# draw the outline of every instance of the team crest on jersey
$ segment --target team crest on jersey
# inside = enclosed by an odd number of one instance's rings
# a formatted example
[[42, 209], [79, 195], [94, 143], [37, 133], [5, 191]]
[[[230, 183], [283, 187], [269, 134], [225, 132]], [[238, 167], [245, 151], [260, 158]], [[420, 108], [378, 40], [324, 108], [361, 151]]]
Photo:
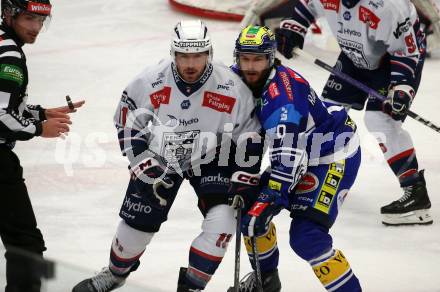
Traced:
[[340, 0], [321, 0], [322, 6], [323, 4], [324, 9], [328, 10], [332, 10], [338, 12], [339, 12], [340, 4]]
[[284, 71], [280, 72], [279, 73], [280, 77], [284, 87], [286, 93], [289, 100], [293, 100], [293, 94], [292, 85], [290, 81], [289, 77], [286, 72], [282, 72]]
[[200, 136], [200, 130], [193, 130], [195, 131], [172, 132], [167, 132], [163, 133], [163, 139], [161, 155], [164, 164], [173, 169], [180, 168], [181, 163], [191, 160], [191, 156], [193, 152], [197, 149]]
[[230, 114], [232, 111], [236, 101], [236, 99], [232, 97], [223, 95], [217, 93], [206, 91], [204, 94], [202, 106], [210, 108], [220, 112], [225, 112]]
[[274, 82], [272, 82], [269, 86], [268, 90], [269, 92], [270, 97], [273, 99], [280, 95], [280, 92], [276, 83]]
[[366, 69], [364, 68], [369, 68], [370, 66], [364, 53], [363, 44], [361, 43], [350, 40], [347, 40], [338, 36], [337, 39], [342, 51], [343, 51], [348, 58], [354, 63], [356, 67]]
[[154, 109], [155, 109], [159, 108], [161, 104], [169, 104], [170, 97], [171, 91], [171, 87], [169, 87], [165, 86], [164, 88], [158, 91], [151, 94], [150, 97], [151, 104], [153, 105]]
[[359, 19], [363, 22], [369, 25], [369, 27], [373, 29], [377, 29], [379, 22], [381, 21], [379, 17], [376, 16], [372, 11], [368, 9], [363, 6], [360, 6], [359, 9]]

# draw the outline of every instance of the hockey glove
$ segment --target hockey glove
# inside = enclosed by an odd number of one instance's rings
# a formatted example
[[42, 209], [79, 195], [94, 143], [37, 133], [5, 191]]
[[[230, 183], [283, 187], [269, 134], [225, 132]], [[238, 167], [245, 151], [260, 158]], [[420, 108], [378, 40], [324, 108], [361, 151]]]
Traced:
[[277, 48], [279, 52], [289, 59], [293, 57], [292, 52], [294, 48], [298, 47], [302, 49], [304, 44], [304, 39], [307, 32], [307, 28], [298, 22], [292, 19], [286, 19], [281, 21], [280, 28], [275, 29], [276, 38], [277, 42]]
[[147, 196], [147, 198], [151, 204], [159, 208], [163, 208], [167, 205], [168, 189], [172, 188], [174, 184], [173, 180], [166, 174], [164, 169], [156, 159], [152, 158], [147, 158], [147, 159], [138, 164], [134, 167], [129, 167], [131, 175], [131, 177], [135, 184], [135, 186], [139, 193]]
[[259, 184], [260, 178], [260, 174], [252, 174], [242, 171], [237, 171], [233, 173], [230, 182], [230, 187], [228, 191], [230, 200], [230, 204], [235, 208], [233, 198], [234, 200], [235, 195], [240, 195], [243, 199], [245, 206], [249, 206], [250, 202], [252, 202], [257, 196], [260, 189]]
[[242, 230], [243, 234], [250, 237], [262, 235], [266, 233], [269, 227], [269, 224], [274, 216], [278, 214], [282, 210], [282, 205], [279, 205], [277, 202], [281, 195], [279, 192], [266, 188], [262, 192], [258, 197], [257, 200], [243, 218], [242, 221]]
[[388, 98], [384, 101], [383, 106], [383, 111], [391, 116], [394, 120], [403, 122], [405, 119], [412, 102], [415, 95], [415, 91], [411, 86], [407, 85], [396, 85], [389, 91]]

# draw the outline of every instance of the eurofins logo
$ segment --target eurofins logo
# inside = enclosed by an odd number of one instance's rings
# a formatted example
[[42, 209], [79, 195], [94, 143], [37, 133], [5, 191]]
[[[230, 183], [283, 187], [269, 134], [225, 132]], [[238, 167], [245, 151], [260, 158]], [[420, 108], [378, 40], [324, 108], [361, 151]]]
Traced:
[[22, 85], [24, 80], [24, 76], [23, 72], [21, 68], [17, 66], [5, 64], [0, 65], [0, 79], [4, 79], [16, 82], [21, 86]]

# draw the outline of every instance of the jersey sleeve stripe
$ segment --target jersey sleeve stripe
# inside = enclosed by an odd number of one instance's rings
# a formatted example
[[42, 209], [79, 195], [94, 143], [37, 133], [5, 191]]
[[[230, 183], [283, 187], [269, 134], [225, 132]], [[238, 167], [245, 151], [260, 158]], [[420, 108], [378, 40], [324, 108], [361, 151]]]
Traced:
[[0, 47], [9, 46], [16, 46], [16, 44], [14, 40], [10, 39], [8, 39], [0, 41]]
[[413, 68], [408, 64], [405, 63], [400, 60], [391, 60], [392, 67], [392, 71], [402, 73], [400, 74], [406, 75], [408, 75], [401, 71], [404, 70], [408, 71], [411, 75], [411, 77], [414, 76], [415, 72], [414, 68]]
[[13, 114], [9, 114], [4, 111], [2, 112], [0, 109], [0, 123], [1, 123], [7, 127], [10, 131], [18, 132], [19, 131], [26, 132], [32, 134], [36, 133], [35, 132], [35, 127], [31, 120], [30, 119], [26, 119], [22, 117]]
[[0, 58], [11, 57], [21, 58], [21, 54], [19, 52], [15, 51], [7, 51], [7, 52], [0, 54]]
[[8, 107], [11, 95], [11, 93], [0, 91], [0, 108], [6, 108]]

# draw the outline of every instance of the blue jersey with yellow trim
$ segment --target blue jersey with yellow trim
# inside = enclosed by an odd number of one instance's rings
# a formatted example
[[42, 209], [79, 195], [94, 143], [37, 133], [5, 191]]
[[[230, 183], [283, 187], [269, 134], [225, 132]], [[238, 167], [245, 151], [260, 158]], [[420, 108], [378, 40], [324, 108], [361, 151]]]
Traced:
[[[266, 140], [270, 145], [270, 154], [271, 170], [269, 188], [285, 193], [289, 193], [296, 183], [295, 173], [301, 160], [306, 156], [307, 166], [313, 166], [327, 164], [347, 158], [354, 154], [359, 146], [359, 142], [355, 134], [356, 126], [343, 107], [324, 103], [316, 94], [309, 84], [300, 74], [289, 68], [281, 65], [273, 68], [268, 80], [258, 101], [256, 113], [262, 126], [266, 132]], [[233, 70], [239, 74], [237, 67], [233, 66]]]

